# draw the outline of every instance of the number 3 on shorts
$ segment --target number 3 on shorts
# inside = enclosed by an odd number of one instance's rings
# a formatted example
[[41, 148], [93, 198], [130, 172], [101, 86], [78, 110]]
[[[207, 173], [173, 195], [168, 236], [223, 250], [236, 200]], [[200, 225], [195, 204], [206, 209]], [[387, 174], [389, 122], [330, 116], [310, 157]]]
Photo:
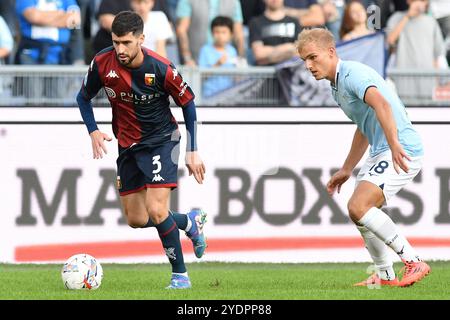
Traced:
[[387, 161], [383, 160], [384, 161], [380, 161], [378, 164], [374, 164], [369, 170], [370, 173], [373, 169], [376, 173], [380, 174], [384, 173], [385, 170], [389, 167], [389, 163]]
[[156, 169], [151, 172], [154, 174], [158, 174], [160, 171], [161, 173], [162, 165], [160, 161], [161, 158], [160, 155], [157, 155], [152, 158], [153, 160], [153, 165], [156, 165]]

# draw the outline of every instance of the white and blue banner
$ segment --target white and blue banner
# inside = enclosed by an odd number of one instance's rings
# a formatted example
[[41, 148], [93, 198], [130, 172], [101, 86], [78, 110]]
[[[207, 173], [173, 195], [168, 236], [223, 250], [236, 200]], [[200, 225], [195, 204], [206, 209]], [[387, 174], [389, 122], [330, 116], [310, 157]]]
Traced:
[[[336, 105], [331, 95], [331, 91], [329, 85], [329, 81], [325, 80], [317, 81], [305, 67], [304, 63], [300, 58], [296, 57], [277, 66], [277, 75], [284, 95], [288, 104], [294, 106], [334, 106]], [[340, 42], [336, 44], [337, 53], [342, 60], [349, 60], [361, 62], [373, 68], [381, 75], [385, 77], [386, 62], [388, 57], [386, 47], [385, 38], [385, 34], [381, 32], [376, 33], [344, 42]]]

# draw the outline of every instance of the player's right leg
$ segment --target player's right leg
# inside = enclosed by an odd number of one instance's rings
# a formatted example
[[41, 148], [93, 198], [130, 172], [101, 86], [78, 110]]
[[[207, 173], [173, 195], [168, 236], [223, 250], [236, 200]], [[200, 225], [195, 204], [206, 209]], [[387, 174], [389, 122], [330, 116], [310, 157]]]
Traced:
[[147, 209], [145, 204], [146, 198], [146, 189], [120, 197], [124, 214], [127, 220], [128, 225], [133, 228], [141, 228], [146, 225], [148, 219], [148, 214]]
[[[178, 159], [179, 147], [179, 141], [172, 141], [156, 147], [143, 150], [136, 154], [136, 164], [140, 171], [144, 173], [145, 179], [145, 184], [149, 189], [165, 187], [166, 188], [176, 188], [178, 177], [177, 179], [178, 163], [174, 160]], [[205, 237], [203, 231], [204, 224], [206, 223], [206, 213], [200, 209], [195, 209], [186, 214], [171, 212], [171, 215], [175, 221], [178, 228], [185, 231], [192, 242], [194, 251], [197, 258], [201, 258], [203, 255], [207, 246]], [[155, 226], [155, 222], [150, 219], [144, 227], [151, 227]], [[167, 200], [167, 208], [169, 208], [169, 197]], [[159, 164], [155, 168], [155, 163]]]

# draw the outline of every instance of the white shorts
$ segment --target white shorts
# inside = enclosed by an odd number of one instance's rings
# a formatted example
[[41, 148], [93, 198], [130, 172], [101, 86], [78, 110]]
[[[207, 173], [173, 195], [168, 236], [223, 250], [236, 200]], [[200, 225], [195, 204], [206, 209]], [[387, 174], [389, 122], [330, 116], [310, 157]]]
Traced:
[[411, 161], [404, 159], [409, 167], [408, 173], [405, 173], [401, 168], [399, 175], [395, 170], [393, 165], [391, 151], [389, 150], [381, 153], [374, 157], [369, 157], [357, 175], [355, 188], [362, 180], [370, 182], [380, 187], [383, 191], [386, 203], [390, 199], [406, 185], [411, 182], [420, 171], [422, 167], [423, 156], [415, 157], [411, 157]]

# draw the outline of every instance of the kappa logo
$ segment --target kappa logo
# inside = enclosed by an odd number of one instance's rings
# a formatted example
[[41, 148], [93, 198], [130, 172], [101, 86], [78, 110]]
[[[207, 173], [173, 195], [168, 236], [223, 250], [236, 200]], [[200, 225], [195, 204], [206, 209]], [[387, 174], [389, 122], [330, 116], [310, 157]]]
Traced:
[[173, 80], [175, 80], [178, 75], [178, 70], [177, 69], [173, 69]]
[[157, 182], [166, 181], [158, 174], [157, 174], [153, 177], [152, 182]]
[[115, 70], [111, 70], [106, 77], [107, 78], [119, 78], [119, 77], [116, 72]]
[[176, 260], [175, 248], [174, 247], [170, 247], [168, 248], [164, 248], [166, 254], [168, 258], [172, 260]]
[[185, 93], [188, 87], [188, 84], [187, 83], [183, 81], [180, 85], [180, 89], [181, 87], [182, 89], [179, 94], [180, 97], [182, 97]]

